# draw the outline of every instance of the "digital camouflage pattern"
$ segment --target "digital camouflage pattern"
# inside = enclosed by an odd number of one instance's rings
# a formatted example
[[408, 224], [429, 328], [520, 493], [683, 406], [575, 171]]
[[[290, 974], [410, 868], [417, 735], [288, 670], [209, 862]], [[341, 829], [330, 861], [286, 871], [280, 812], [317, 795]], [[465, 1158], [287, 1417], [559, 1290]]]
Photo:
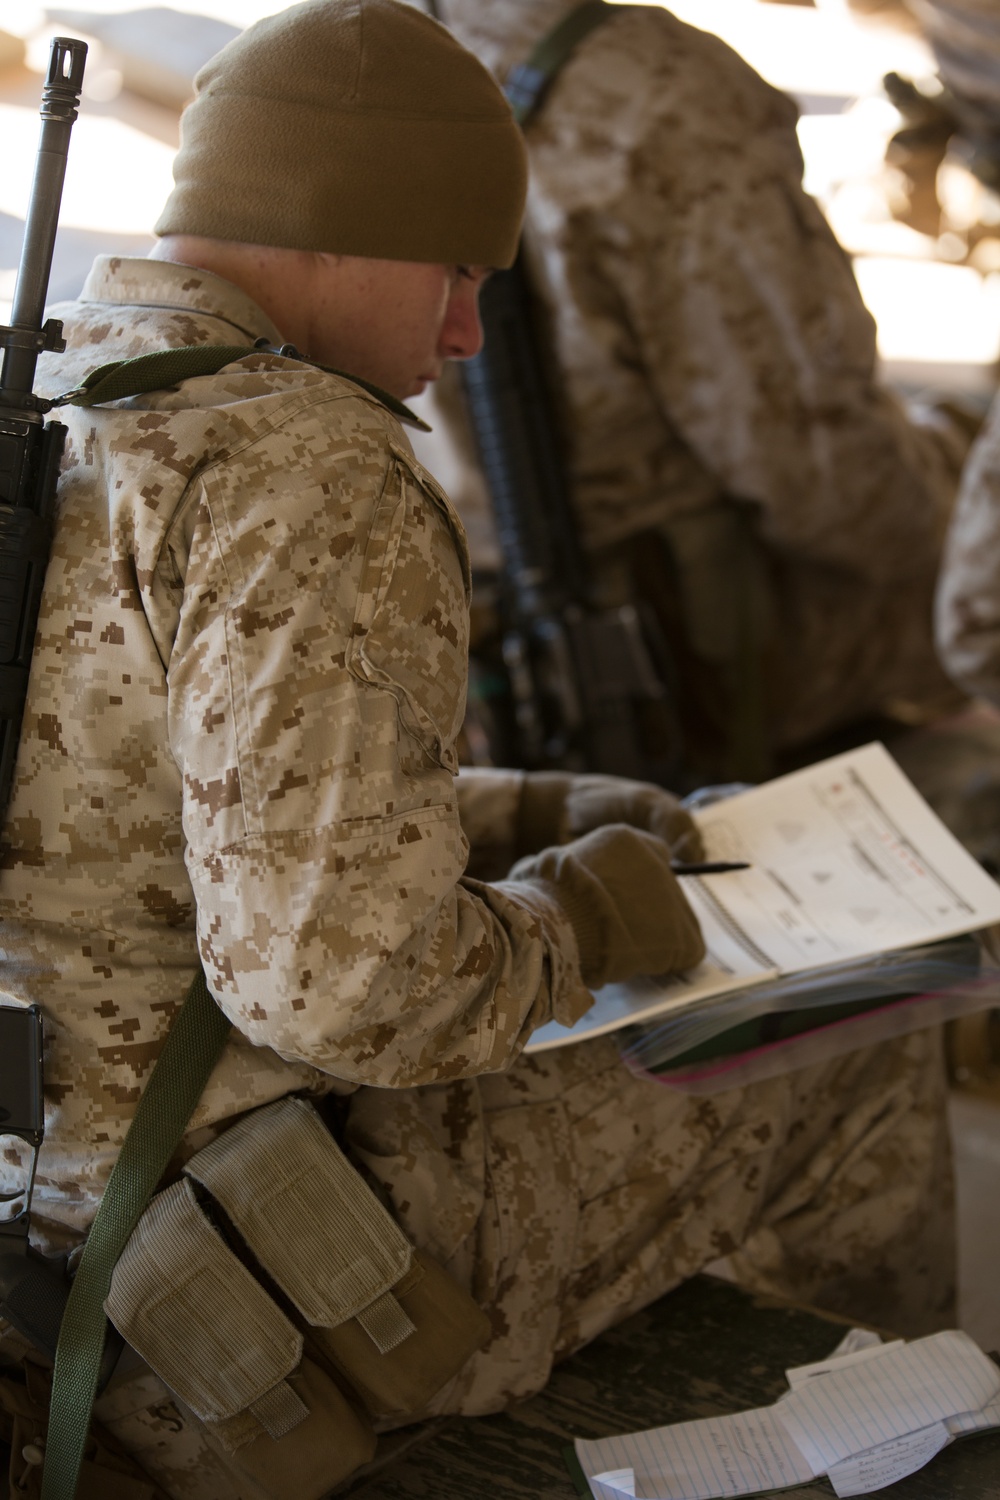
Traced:
[[[0, 896], [6, 995], [43, 1004], [48, 1022], [48, 1124], [36, 1193], [38, 1223], [54, 1244], [85, 1229], [163, 1037], [187, 990], [199, 951], [211, 989], [237, 1028], [193, 1118], [194, 1131], [292, 1090], [414, 1085], [504, 1065], [536, 1023], [585, 1006], [570, 926], [537, 887], [460, 884], [466, 853], [455, 802], [453, 738], [465, 704], [467, 581], [461, 532], [440, 489], [415, 465], [396, 419], [353, 384], [294, 362], [253, 351], [232, 370], [113, 407], [71, 411], [56, 540], [47, 578], [6, 840]], [[100, 260], [79, 304], [62, 309], [70, 349], [40, 375], [49, 393], [73, 387], [95, 364], [167, 345], [241, 342], [278, 334], [247, 298], [219, 279], [162, 262]]]
[[936, 607], [938, 642], [943, 662], [955, 681], [970, 693], [980, 695], [1000, 706], [1000, 400], [994, 402], [986, 423], [969, 456], [947, 540], [938, 589]]
[[[875, 330], [844, 255], [814, 201], [803, 190], [795, 107], [717, 38], [683, 23], [656, 5], [617, 14], [589, 35], [566, 63], [527, 131], [532, 170], [526, 240], [556, 359], [571, 490], [582, 533], [610, 601], [671, 586], [637, 579], [630, 539], [645, 533], [640, 565], [649, 570], [661, 539], [672, 561], [684, 631], [695, 653], [692, 690], [713, 703], [711, 684], [746, 668], [748, 634], [761, 641], [766, 720], [774, 747], [799, 745], [899, 698], [936, 706], [946, 686], [932, 648], [933, 579], [965, 442], [938, 413], [908, 414], [875, 379]], [[441, 17], [502, 79], [575, 0], [440, 0]], [[423, 437], [415, 450], [438, 470]], [[464, 494], [450, 490], [464, 518]], [[495, 543], [479, 559], [495, 563]]]
[[[50, 1249], [79, 1240], [200, 952], [211, 987], [236, 1027], [185, 1141], [190, 1153], [221, 1123], [289, 1091], [344, 1093], [346, 1145], [416, 1243], [440, 1260], [488, 1311], [495, 1335], [434, 1406], [483, 1412], [541, 1387], [554, 1360], [721, 1254], [757, 1283], [917, 1331], [948, 1320], [953, 1283], [949, 1170], [939, 1038], [928, 1033], [714, 1099], [692, 1099], [627, 1073], [609, 1040], [519, 1059], [530, 1029], [553, 1016], [568, 1022], [586, 1005], [571, 928], [542, 889], [463, 876], [467, 836], [503, 869], [521, 797], [519, 772], [452, 772], [465, 686], [466, 578], [463, 535], [436, 483], [415, 464], [396, 419], [350, 382], [261, 351], [216, 375], [100, 410], [74, 411], [0, 883], [6, 1000], [41, 1002], [47, 1021], [48, 1128], [37, 1194], [39, 1238]], [[79, 303], [62, 309], [71, 346], [65, 361], [45, 363], [46, 389], [71, 387], [96, 363], [169, 344], [276, 338], [277, 332], [236, 289], [202, 272], [163, 263], [99, 260]], [[99, 1420], [177, 1500], [217, 1500], [225, 1491], [190, 1419], [141, 1368], [101, 1400]], [[0, 1186], [14, 1191], [23, 1171], [8, 1155]]]
[[947, 90], [961, 129], [976, 143], [989, 150], [996, 163], [995, 171], [1000, 174], [1000, 19], [995, 0], [906, 0], [908, 8], [917, 19], [934, 50], [941, 81]]

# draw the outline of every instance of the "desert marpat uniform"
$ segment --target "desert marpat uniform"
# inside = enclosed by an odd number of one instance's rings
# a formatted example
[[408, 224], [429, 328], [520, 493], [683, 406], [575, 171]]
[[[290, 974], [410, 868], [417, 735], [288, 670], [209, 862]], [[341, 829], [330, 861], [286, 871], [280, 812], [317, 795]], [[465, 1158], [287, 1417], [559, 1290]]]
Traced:
[[246, 342], [250, 359], [224, 373], [120, 406], [71, 413], [57, 535], [50, 563], [8, 826], [2, 899], [7, 992], [42, 1002], [52, 1019], [47, 1074], [50, 1115], [38, 1186], [38, 1215], [77, 1233], [87, 1225], [152, 1060], [189, 983], [196, 955], [237, 1029], [192, 1121], [196, 1129], [299, 1088], [370, 1082], [407, 1086], [504, 1065], [532, 1025], [584, 1003], [571, 928], [537, 889], [459, 886], [466, 852], [455, 804], [452, 743], [464, 696], [467, 601], [461, 534], [440, 491], [416, 470], [400, 426], [377, 400], [346, 381], [249, 347], [277, 333], [250, 300], [220, 279], [162, 262], [99, 260], [81, 303], [66, 310], [67, 355], [40, 377], [66, 390], [98, 363], [176, 344]]
[[[553, 343], [573, 500], [583, 538], [611, 600], [634, 589], [632, 539], [645, 532], [640, 556], [646, 568], [662, 537], [673, 557], [686, 636], [695, 652], [690, 688], [719, 716], [718, 686], [745, 661], [748, 629], [763, 641], [767, 725], [776, 748], [804, 743], [899, 698], [937, 704], [945, 685], [932, 648], [931, 602], [937, 561], [965, 443], [935, 415], [912, 421], [875, 379], [875, 330], [843, 253], [814, 201], [803, 190], [795, 105], [766, 83], [723, 42], [652, 6], [616, 14], [584, 39], [560, 72], [527, 130], [531, 170], [526, 240]], [[441, 0], [442, 19], [501, 79], [574, 4], [572, 0]], [[751, 547], [733, 525], [734, 500], [750, 522]], [[416, 453], [438, 469], [418, 435]], [[463, 494], [451, 493], [464, 516]]]
[[1000, 706], [1000, 401], [995, 401], [983, 430], [969, 456], [947, 540], [936, 602], [938, 642], [942, 658], [954, 680], [972, 694], [979, 694]]
[[[247, 342], [248, 358], [181, 388], [69, 416], [70, 440], [0, 882], [6, 996], [43, 1004], [48, 1028], [48, 1128], [37, 1193], [38, 1227], [50, 1244], [73, 1242], [85, 1229], [150, 1068], [201, 952], [210, 986], [236, 1027], [194, 1119], [189, 1148], [219, 1122], [292, 1090], [347, 1093], [346, 1145], [387, 1192], [402, 1226], [470, 1288], [492, 1317], [494, 1340], [438, 1399], [438, 1406], [483, 1411], [542, 1386], [552, 1360], [742, 1241], [758, 1282], [927, 1327], [946, 1315], [951, 1286], [949, 1171], [936, 1038], [924, 1035], [709, 1100], [687, 1098], [628, 1074], [608, 1039], [517, 1061], [532, 1026], [585, 1005], [572, 930], [539, 888], [462, 879], [466, 831], [497, 847], [509, 836], [517, 804], [518, 773], [452, 774], [465, 685], [466, 586], [461, 532], [434, 483], [415, 466], [395, 418], [350, 382], [248, 347], [278, 333], [242, 293], [211, 275], [168, 263], [101, 260], [66, 320], [70, 352], [44, 371], [49, 391], [72, 385], [93, 365], [167, 344]], [[171, 1493], [195, 1497], [217, 1483], [176, 1450]], [[8, 1157], [3, 1186], [23, 1180]]]

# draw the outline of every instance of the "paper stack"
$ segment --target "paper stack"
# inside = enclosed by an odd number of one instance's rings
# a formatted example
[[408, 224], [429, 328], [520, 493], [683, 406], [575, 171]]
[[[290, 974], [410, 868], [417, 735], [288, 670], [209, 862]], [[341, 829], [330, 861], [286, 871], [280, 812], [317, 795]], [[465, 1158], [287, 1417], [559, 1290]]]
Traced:
[[854, 1329], [827, 1361], [786, 1371], [790, 1390], [772, 1406], [594, 1441], [576, 1440], [576, 1456], [596, 1500], [710, 1500], [714, 1497], [751, 1495], [804, 1484], [826, 1474], [839, 1497], [880, 1490], [920, 1468], [957, 1436], [1000, 1425], [1000, 1369], [961, 1331], [948, 1331], [910, 1342], [882, 1343], [874, 1333]]
[[[708, 859], [747, 862], [747, 869], [686, 879], [684, 891], [699, 919], [707, 949], [705, 960], [689, 974], [640, 978], [598, 990], [593, 1007], [571, 1028], [551, 1022], [535, 1031], [526, 1051], [535, 1052], [616, 1031], [623, 1027], [670, 1019], [677, 1028], [675, 1052], [713, 1032], [712, 1014], [721, 1030], [741, 1018], [727, 1013], [721, 999], [746, 994], [747, 1015], [758, 1014], [761, 993], [765, 1010], [786, 1008], [799, 988], [805, 995], [832, 972], [838, 986], [865, 961], [913, 950], [1000, 922], [1000, 888], [943, 826], [881, 744], [874, 743], [782, 777], [695, 814]], [[919, 970], [910, 977], [915, 989], [935, 987], [933, 967], [926, 986]], [[985, 1007], [997, 1004], [995, 984], [980, 1000]], [[873, 966], [871, 993], [877, 993], [881, 982]]]

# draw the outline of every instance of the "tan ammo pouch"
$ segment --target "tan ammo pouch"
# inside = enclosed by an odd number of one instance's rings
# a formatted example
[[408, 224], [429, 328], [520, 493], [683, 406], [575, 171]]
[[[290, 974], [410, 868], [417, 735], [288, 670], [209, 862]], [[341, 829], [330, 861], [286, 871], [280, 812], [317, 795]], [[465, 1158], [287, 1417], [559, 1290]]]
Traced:
[[[399, 1419], [418, 1412], [487, 1338], [490, 1324], [478, 1307], [440, 1267], [414, 1250], [386, 1209], [343, 1155], [310, 1105], [288, 1097], [248, 1116], [191, 1159], [181, 1180], [153, 1198], [116, 1265], [105, 1310], [122, 1335], [181, 1401], [204, 1423], [214, 1445], [255, 1484], [254, 1493], [284, 1500], [293, 1475], [297, 1500], [321, 1496], [375, 1452], [372, 1428], [338, 1387], [345, 1386], [374, 1417]], [[211, 1197], [239, 1255], [205, 1215], [190, 1178]]]
[[254, 1481], [254, 1493], [282, 1500], [294, 1475], [296, 1497], [316, 1500], [374, 1454], [375, 1436], [328, 1375], [303, 1353], [303, 1336], [214, 1229], [197, 1203], [190, 1181], [182, 1179], [152, 1199], [117, 1264], [105, 1310], [126, 1339], [203, 1424], [230, 1465]]
[[342, 1153], [310, 1104], [291, 1096], [250, 1115], [196, 1155], [184, 1169], [213, 1196], [261, 1266], [308, 1324], [309, 1343], [341, 1372], [373, 1417], [392, 1418], [418, 1412], [488, 1338], [491, 1326], [482, 1311], [438, 1264], [414, 1249], [386, 1209]]

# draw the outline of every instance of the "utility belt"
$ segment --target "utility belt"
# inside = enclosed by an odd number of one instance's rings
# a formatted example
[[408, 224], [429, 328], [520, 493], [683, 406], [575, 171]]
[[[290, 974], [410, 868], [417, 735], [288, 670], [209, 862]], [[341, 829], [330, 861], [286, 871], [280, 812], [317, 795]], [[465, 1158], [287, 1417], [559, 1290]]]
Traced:
[[[489, 1336], [490, 1323], [478, 1306], [439, 1265], [412, 1246], [381, 1202], [340, 1150], [311, 1104], [289, 1096], [246, 1116], [191, 1159], [178, 1180], [151, 1199], [116, 1264], [104, 1308], [141, 1363], [128, 1354], [94, 1411], [103, 1429], [164, 1492], [226, 1500], [226, 1492], [259, 1500], [317, 1500], [375, 1454], [375, 1424], [395, 1425], [417, 1416]], [[174, 1402], [176, 1420], [164, 1419], [164, 1406]]]

